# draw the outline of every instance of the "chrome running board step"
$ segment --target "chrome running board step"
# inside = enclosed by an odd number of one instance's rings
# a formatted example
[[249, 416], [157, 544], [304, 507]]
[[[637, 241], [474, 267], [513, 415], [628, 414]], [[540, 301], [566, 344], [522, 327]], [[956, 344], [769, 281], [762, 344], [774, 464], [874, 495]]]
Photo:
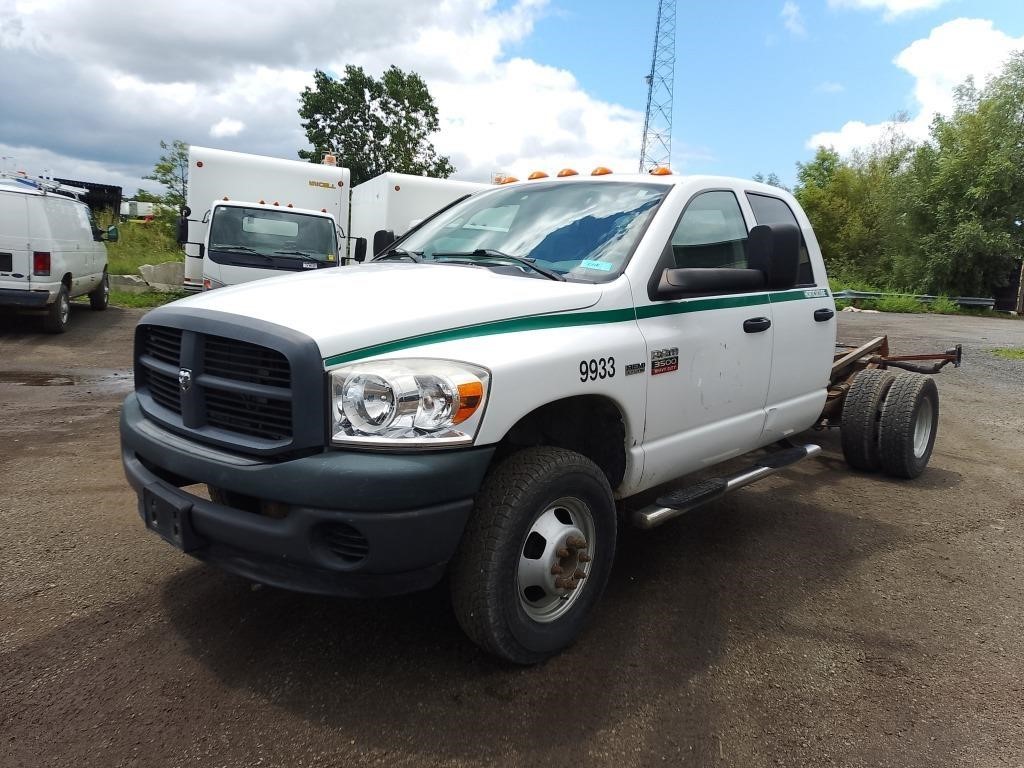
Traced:
[[822, 448], [814, 443], [775, 451], [760, 458], [750, 467], [732, 476], [707, 479], [694, 485], [671, 492], [657, 499], [655, 504], [636, 511], [633, 515], [633, 524], [642, 529], [651, 529], [671, 519], [717, 499], [734, 490], [749, 485], [819, 453]]

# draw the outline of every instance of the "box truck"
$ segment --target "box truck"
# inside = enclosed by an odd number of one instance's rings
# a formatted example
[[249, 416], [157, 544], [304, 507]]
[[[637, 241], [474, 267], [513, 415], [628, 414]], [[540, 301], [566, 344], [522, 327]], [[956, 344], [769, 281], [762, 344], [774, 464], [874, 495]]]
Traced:
[[184, 289], [193, 291], [233, 284], [287, 272], [338, 266], [347, 248], [345, 228], [348, 224], [350, 172], [345, 168], [215, 149], [192, 145], [189, 151], [187, 204], [180, 222], [178, 238], [186, 250]]
[[387, 172], [356, 186], [351, 192], [351, 231], [353, 237], [364, 238], [373, 245], [373, 254], [378, 252], [427, 217], [458, 200], [491, 186], [487, 184]]

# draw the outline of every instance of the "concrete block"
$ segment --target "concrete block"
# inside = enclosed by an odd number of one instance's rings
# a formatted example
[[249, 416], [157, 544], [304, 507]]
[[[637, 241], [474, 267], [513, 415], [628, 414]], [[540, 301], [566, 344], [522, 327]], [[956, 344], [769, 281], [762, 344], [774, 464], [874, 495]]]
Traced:
[[164, 286], [173, 286], [172, 290], [180, 290], [184, 280], [184, 262], [167, 262], [155, 265], [143, 265], [139, 267], [139, 271], [145, 281], [155, 288], [157, 285]]
[[149, 286], [139, 275], [129, 275], [109, 274], [110, 289], [135, 294], [146, 292], [150, 290]]

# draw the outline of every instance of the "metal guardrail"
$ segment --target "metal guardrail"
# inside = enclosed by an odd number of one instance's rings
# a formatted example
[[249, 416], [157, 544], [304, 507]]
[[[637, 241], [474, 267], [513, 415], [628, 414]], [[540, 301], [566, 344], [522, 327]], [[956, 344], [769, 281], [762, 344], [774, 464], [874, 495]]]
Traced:
[[[833, 293], [833, 298], [840, 300], [873, 300], [888, 296], [910, 297], [924, 304], [930, 304], [940, 297], [933, 295], [919, 295], [896, 293], [869, 292], [850, 290], [845, 290]], [[995, 298], [969, 297], [947, 297], [951, 301], [962, 307], [971, 307], [994, 308]]]

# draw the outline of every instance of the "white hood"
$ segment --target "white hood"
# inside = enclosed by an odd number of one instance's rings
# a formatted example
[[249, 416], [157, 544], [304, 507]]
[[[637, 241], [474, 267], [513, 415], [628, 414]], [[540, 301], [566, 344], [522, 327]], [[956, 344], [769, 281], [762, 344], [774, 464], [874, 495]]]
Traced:
[[397, 339], [499, 320], [583, 309], [595, 305], [603, 290], [597, 285], [504, 275], [483, 268], [437, 264], [381, 263], [324, 269], [311, 273], [269, 278], [204, 293], [175, 302], [175, 309], [194, 307], [253, 317], [290, 328], [314, 338], [324, 358]]

